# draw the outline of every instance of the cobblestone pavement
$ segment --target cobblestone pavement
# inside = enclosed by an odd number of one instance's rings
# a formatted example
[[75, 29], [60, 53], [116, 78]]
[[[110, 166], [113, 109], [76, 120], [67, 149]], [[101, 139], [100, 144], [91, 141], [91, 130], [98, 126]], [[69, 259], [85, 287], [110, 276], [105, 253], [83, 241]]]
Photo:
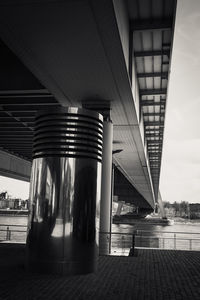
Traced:
[[136, 257], [124, 257], [108, 256], [99, 258], [99, 267], [98, 272], [94, 274], [64, 277], [49, 275], [30, 274], [25, 271], [23, 266], [24, 250], [24, 246], [7, 246], [0, 244], [0, 300], [9, 299], [27, 300], [31, 299], [66, 300], [84, 300], [89, 299], [100, 300], [114, 299], [135, 300], [140, 299], [149, 300], [163, 300], [167, 299], [174, 300], [185, 299], [189, 300], [200, 299], [200, 252], [165, 250], [138, 250]]

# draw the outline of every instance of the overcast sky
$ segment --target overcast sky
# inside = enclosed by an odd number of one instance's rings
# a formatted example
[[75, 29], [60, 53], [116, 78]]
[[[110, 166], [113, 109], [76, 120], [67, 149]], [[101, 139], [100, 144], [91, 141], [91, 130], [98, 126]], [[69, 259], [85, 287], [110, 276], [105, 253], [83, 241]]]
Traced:
[[[160, 185], [160, 189], [163, 200], [172, 202], [179, 201], [200, 202], [200, 91], [200, 0], [179, 0], [177, 10], [174, 44], [168, 94], [168, 98], [164, 144]], [[0, 190], [8, 190], [10, 194], [17, 197], [28, 198], [29, 184], [23, 182], [0, 177]]]
[[171, 72], [169, 84], [167, 110], [164, 140], [164, 144], [160, 188], [163, 199], [171, 202], [176, 201], [200, 202], [200, 91], [200, 0], [179, 0], [178, 2], [173, 53], [172, 58]]

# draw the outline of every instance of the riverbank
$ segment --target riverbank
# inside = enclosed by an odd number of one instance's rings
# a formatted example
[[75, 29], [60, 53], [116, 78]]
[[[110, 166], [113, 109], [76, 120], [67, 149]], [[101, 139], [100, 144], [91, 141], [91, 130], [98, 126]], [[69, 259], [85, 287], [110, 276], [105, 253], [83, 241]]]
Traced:
[[136, 225], [140, 224], [162, 225], [166, 226], [176, 224], [183, 224], [187, 225], [193, 224], [200, 225], [200, 219], [191, 219], [178, 217], [168, 218], [162, 218], [151, 216], [144, 218], [132, 218], [129, 216], [120, 216], [116, 217], [116, 215], [113, 219], [113, 224], [119, 224]]
[[174, 224], [181, 224], [179, 223], [188, 224], [199, 224], [200, 226], [200, 219], [189, 219], [178, 217], [174, 217], [173, 220], [174, 220]]
[[29, 212], [29, 210], [22, 210], [6, 209], [0, 209], [0, 216], [28, 216]]

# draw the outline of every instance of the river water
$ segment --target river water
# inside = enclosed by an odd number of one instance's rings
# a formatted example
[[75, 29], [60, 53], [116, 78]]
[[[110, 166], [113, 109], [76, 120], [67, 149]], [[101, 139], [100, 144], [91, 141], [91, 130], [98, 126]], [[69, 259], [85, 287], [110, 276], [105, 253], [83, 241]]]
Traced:
[[11, 240], [12, 242], [25, 243], [26, 239], [26, 235], [28, 218], [27, 216], [19, 216], [21, 215], [16, 216], [0, 215], [0, 241], [4, 241]]
[[[113, 248], [119, 248], [127, 250], [127, 249], [132, 241], [131, 235], [132, 235], [135, 234], [135, 246], [139, 248], [147, 247], [148, 248], [168, 249], [183, 250], [196, 250], [200, 251], [200, 223], [189, 223], [191, 222], [183, 223], [176, 223], [172, 225], [164, 225], [152, 224], [141, 222], [134, 225], [120, 224], [121, 225], [115, 224], [112, 225], [112, 232], [114, 232], [113, 237]], [[126, 234], [124, 237], [123, 234]], [[130, 235], [127, 235], [129, 233]]]
[[[112, 247], [112, 252], [115, 253], [120, 251], [123, 253], [129, 251], [130, 247], [132, 246], [133, 234], [135, 234], [135, 246], [139, 248], [141, 247], [167, 249], [190, 250], [200, 250], [200, 223], [189, 223], [176, 223], [170, 226], [144, 223], [138, 223], [134, 225], [120, 224], [121, 225], [115, 224], [112, 225], [112, 231], [113, 233], [111, 237]], [[6, 241], [9, 237], [7, 228], [9, 227], [10, 232], [11, 236], [11, 241], [16, 242], [25, 243], [26, 239], [27, 216], [16, 216], [0, 215], [0, 241]]]

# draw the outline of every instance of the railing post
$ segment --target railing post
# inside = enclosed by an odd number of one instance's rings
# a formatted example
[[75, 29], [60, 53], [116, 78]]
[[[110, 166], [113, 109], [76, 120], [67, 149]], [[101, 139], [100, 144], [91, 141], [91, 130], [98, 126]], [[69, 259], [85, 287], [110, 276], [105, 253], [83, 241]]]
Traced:
[[132, 241], [132, 255], [134, 255], [135, 249], [135, 235], [133, 232]]
[[174, 250], [176, 250], [176, 234], [174, 232]]
[[165, 240], [163, 236], [163, 250], [165, 247]]
[[134, 253], [135, 243], [135, 234], [133, 234], [132, 239], [132, 245], [133, 251]]
[[129, 252], [129, 256], [134, 256], [135, 252], [135, 231], [132, 236], [132, 247], [131, 247]]
[[11, 238], [11, 230], [9, 230], [9, 226], [7, 227], [6, 236], [6, 240], [10, 240]]
[[111, 254], [111, 234], [112, 236], [111, 231], [109, 237], [110, 237], [109, 240], [109, 254]]
[[192, 250], [192, 239], [189, 240], [190, 244], [190, 250]]
[[122, 236], [122, 253], [126, 252], [125, 251], [125, 242], [123, 234]]

